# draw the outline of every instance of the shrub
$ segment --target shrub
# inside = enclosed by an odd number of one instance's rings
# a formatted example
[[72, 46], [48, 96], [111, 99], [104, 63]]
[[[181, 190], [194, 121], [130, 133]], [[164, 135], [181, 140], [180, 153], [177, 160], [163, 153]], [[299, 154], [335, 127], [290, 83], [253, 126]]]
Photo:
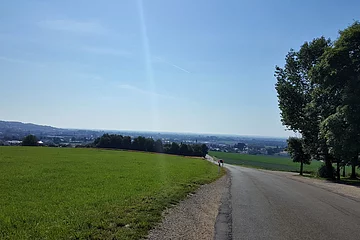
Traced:
[[323, 164], [323, 165], [319, 167], [317, 175], [319, 176], [317, 177], [326, 178], [331, 178], [336, 175], [336, 171], [334, 167], [332, 167], [332, 174], [331, 172], [329, 173], [325, 164]]

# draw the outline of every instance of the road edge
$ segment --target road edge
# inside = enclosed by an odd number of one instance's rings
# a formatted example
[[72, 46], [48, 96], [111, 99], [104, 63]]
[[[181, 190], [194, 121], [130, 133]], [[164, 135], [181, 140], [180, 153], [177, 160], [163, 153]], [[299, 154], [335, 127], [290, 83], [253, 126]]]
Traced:
[[226, 184], [226, 190], [223, 195], [221, 199], [221, 203], [219, 209], [218, 215], [217, 215], [214, 227], [214, 240], [231, 240], [232, 238], [232, 214], [231, 193], [231, 184], [232, 178], [231, 173], [229, 170], [227, 171], [228, 177]]

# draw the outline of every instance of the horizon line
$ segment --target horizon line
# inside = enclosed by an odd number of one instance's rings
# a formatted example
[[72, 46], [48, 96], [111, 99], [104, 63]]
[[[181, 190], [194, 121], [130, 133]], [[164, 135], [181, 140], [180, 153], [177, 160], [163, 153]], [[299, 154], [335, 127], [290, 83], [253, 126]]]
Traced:
[[241, 137], [245, 137], [268, 138], [287, 139], [288, 137], [273, 136], [255, 135], [247, 134], [241, 135], [241, 134], [219, 133], [215, 133], [193, 132], [176, 132], [168, 131], [146, 130], [128, 130], [124, 129], [120, 130], [110, 129], [83, 128], [69, 127], [61, 127], [44, 124], [39, 124], [31, 122], [25, 122], [13, 120], [0, 120], [0, 121], [7, 122], [15, 122], [25, 124], [31, 124], [45, 127], [49, 127], [61, 129], [74, 130], [86, 130], [104, 132], [104, 131], [117, 132], [139, 132], [150, 133], [154, 133], [181, 134], [188, 134], [197, 135], [214, 136], [218, 135], [219, 136], [224, 136]]

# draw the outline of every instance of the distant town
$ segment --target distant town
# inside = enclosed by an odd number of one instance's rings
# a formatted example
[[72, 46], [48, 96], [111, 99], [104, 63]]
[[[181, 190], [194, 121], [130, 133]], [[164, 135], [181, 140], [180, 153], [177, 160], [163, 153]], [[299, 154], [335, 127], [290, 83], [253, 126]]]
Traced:
[[0, 121], [0, 146], [17, 145], [21, 145], [23, 138], [30, 134], [35, 135], [39, 141], [39, 145], [51, 147], [81, 147], [94, 142], [95, 139], [106, 133], [113, 134], [119, 134], [134, 137], [143, 136], [156, 140], [160, 139], [164, 144], [173, 142], [190, 144], [197, 143], [203, 143], [207, 145], [210, 151], [215, 151], [239, 153], [258, 155], [265, 155], [288, 156], [286, 149], [287, 143], [285, 138], [256, 137], [252, 136], [240, 136], [218, 135], [175, 133], [154, 132], [124, 131], [108, 130], [110, 131], [98, 130], [65, 129], [28, 123], [5, 121]]

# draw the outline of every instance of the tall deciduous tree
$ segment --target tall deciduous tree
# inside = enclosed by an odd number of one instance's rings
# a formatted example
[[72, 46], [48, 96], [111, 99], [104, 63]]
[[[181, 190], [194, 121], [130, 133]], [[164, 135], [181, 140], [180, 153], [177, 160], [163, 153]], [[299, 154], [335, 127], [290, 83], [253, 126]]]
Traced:
[[131, 149], [131, 145], [132, 141], [130, 136], [124, 136], [123, 139], [123, 149]]
[[161, 140], [159, 139], [155, 141], [155, 150], [156, 152], [160, 152], [160, 153], [164, 151], [163, 146], [163, 144]]
[[189, 155], [190, 152], [191, 154], [192, 150], [190, 149], [189, 151], [189, 148], [187, 144], [182, 143], [180, 146], [179, 150], [179, 154], [182, 155], [187, 156], [185, 155]]
[[201, 147], [201, 151], [202, 157], [205, 157], [208, 153], [209, 148], [208, 148], [206, 144], [202, 144]]
[[[334, 42], [334, 46], [326, 51], [323, 56], [320, 63], [313, 69], [313, 77], [318, 85], [322, 92], [329, 96], [332, 96], [340, 100], [335, 104], [336, 111], [334, 116], [329, 115], [329, 119], [323, 119], [327, 122], [337, 120], [347, 124], [347, 132], [353, 139], [345, 144], [342, 140], [342, 136], [337, 134], [328, 134], [328, 141], [333, 141], [336, 145], [340, 144], [344, 146], [336, 146], [337, 149], [346, 149], [346, 152], [352, 153], [351, 161], [352, 169], [351, 177], [356, 178], [355, 168], [358, 163], [358, 156], [360, 152], [360, 65], [360, 23], [356, 22], [341, 32], [340, 37]], [[342, 119], [337, 119], [340, 114]]]
[[151, 138], [146, 138], [145, 145], [145, 151], [152, 152], [156, 151], [155, 150], [155, 141]]
[[352, 144], [352, 136], [353, 134], [345, 117], [344, 112], [345, 108], [341, 109], [338, 109], [336, 113], [331, 115], [322, 122], [320, 128], [321, 135], [326, 139], [330, 151], [336, 159], [337, 166], [336, 171], [337, 179], [340, 180], [340, 163], [344, 161], [344, 164], [349, 157], [353, 156], [353, 152], [349, 148]]
[[29, 135], [27, 136], [23, 139], [22, 144], [24, 146], [37, 146], [38, 144], [38, 138], [37, 140], [36, 136], [32, 135]]
[[318, 110], [314, 96], [317, 89], [316, 85], [311, 79], [311, 69], [318, 64], [323, 54], [331, 45], [330, 40], [322, 37], [313, 40], [312, 42], [305, 42], [297, 53], [292, 48], [285, 58], [286, 62], [284, 68], [276, 67], [275, 76], [277, 79], [276, 88], [278, 95], [278, 101], [281, 114], [281, 121], [288, 129], [300, 133], [303, 138], [304, 151], [308, 152], [317, 157], [323, 157], [329, 170], [332, 169], [331, 161], [325, 141], [319, 140], [319, 127], [321, 119], [324, 118]]
[[304, 151], [303, 140], [299, 138], [291, 137], [287, 140], [288, 144], [287, 151], [288, 151], [290, 155], [293, 160], [293, 162], [299, 162], [300, 164], [300, 175], [303, 175], [303, 165], [306, 164], [310, 164], [311, 157], [310, 154], [309, 154]]
[[168, 153], [175, 154], [179, 154], [179, 150], [180, 148], [179, 144], [178, 144], [174, 142], [173, 141], [169, 150], [170, 152]]

